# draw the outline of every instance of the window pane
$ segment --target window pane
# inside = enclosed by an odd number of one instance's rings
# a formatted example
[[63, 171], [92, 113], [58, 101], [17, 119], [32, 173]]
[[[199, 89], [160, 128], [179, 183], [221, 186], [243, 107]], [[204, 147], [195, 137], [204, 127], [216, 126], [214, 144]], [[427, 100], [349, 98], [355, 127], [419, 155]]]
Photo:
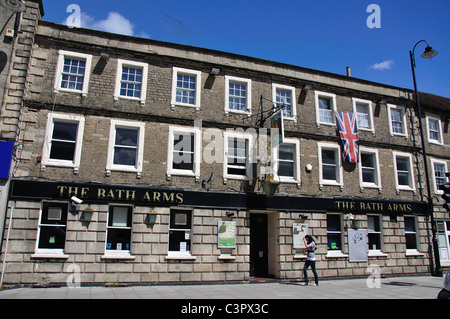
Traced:
[[58, 160], [62, 160], [73, 161], [74, 159], [76, 144], [74, 143], [58, 142], [54, 141], [51, 143], [50, 158], [51, 159]]
[[126, 146], [137, 146], [138, 142], [138, 129], [118, 128], [116, 128], [116, 140], [115, 144], [117, 145]]
[[325, 164], [322, 168], [322, 178], [325, 180], [331, 180], [335, 181], [337, 180], [336, 169], [334, 166], [325, 166]]
[[233, 110], [246, 111], [247, 111], [246, 101], [247, 91], [247, 87], [245, 83], [230, 82], [229, 85], [229, 108]]
[[194, 154], [195, 144], [194, 146], [195, 137], [193, 133], [186, 133], [184, 134], [174, 133], [173, 158], [172, 168], [177, 169], [193, 171], [194, 169]]
[[340, 215], [327, 214], [327, 231], [341, 231], [341, 220]]
[[369, 250], [381, 250], [380, 235], [381, 234], [375, 233], [370, 233], [368, 234], [369, 240]]
[[336, 151], [332, 150], [322, 150], [322, 163], [331, 164], [337, 165], [336, 164]]
[[120, 148], [116, 147], [114, 150], [114, 159], [113, 163], [117, 165], [125, 165], [134, 166], [136, 165], [136, 161], [137, 153], [135, 149], [128, 149]]
[[295, 156], [294, 154], [295, 147], [291, 145], [280, 145], [279, 148], [279, 159], [284, 160], [288, 160], [293, 161]]
[[408, 232], [416, 232], [415, 221], [413, 217], [406, 217], [404, 218], [405, 226], [405, 231]]
[[38, 247], [40, 249], [64, 249], [65, 244], [66, 230], [66, 226], [40, 226], [40, 235]]
[[406, 234], [406, 249], [417, 249], [416, 234]]
[[279, 176], [290, 177], [294, 177], [294, 163], [292, 162], [279, 162], [279, 166], [278, 173]]
[[368, 105], [364, 104], [357, 103], [356, 105], [357, 113], [357, 123], [358, 127], [365, 128], [370, 128], [370, 120], [369, 109]]
[[63, 140], [70, 141], [76, 141], [77, 134], [78, 128], [78, 123], [74, 123], [62, 122], [55, 121], [54, 123], [53, 134], [53, 139]]
[[108, 231], [108, 235], [107, 239], [106, 250], [119, 250], [117, 251], [126, 250], [130, 250], [131, 229], [125, 229], [109, 228]]

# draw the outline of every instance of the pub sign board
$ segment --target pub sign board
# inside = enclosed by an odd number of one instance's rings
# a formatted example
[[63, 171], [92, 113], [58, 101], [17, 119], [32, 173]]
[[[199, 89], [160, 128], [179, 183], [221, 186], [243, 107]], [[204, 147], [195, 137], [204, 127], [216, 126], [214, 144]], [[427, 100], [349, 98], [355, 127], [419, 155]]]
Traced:
[[11, 182], [10, 199], [29, 200], [69, 200], [73, 196], [77, 197], [87, 203], [120, 203], [137, 204], [147, 206], [175, 206], [200, 207], [220, 209], [282, 211], [287, 212], [337, 212], [359, 214], [375, 213], [389, 215], [426, 215], [428, 206], [424, 202], [391, 200], [391, 199], [350, 198], [336, 197], [292, 196], [277, 196], [269, 198], [262, 194], [252, 193], [222, 192], [186, 190], [178, 188], [167, 188], [139, 185], [135, 186], [129, 185], [119, 185], [95, 183], [75, 183], [16, 179]]

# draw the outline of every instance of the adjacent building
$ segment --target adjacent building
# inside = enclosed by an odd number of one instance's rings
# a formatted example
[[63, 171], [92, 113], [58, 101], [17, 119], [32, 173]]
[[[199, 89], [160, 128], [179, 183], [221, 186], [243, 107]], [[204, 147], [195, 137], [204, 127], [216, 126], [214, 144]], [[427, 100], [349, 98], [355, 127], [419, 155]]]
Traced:
[[[83, 284], [247, 281], [252, 278], [271, 277], [286, 280], [301, 280], [303, 263], [306, 258], [302, 237], [309, 232], [317, 242], [317, 266], [320, 277], [368, 276], [376, 268], [384, 275], [428, 274], [433, 261], [431, 250], [431, 224], [424, 195], [425, 185], [417, 116], [411, 90], [296, 66], [218, 51], [65, 26], [39, 20], [30, 46], [17, 121], [16, 161], [11, 175], [2, 248], [4, 285], [60, 285], [77, 278]], [[450, 218], [439, 204], [439, 184], [444, 183], [450, 157], [448, 123], [449, 99], [424, 93], [423, 102], [426, 140], [435, 199], [435, 216], [442, 264], [449, 265]], [[337, 131], [335, 111], [355, 113], [359, 129], [358, 163], [343, 162], [341, 140]], [[284, 142], [278, 145], [270, 137], [270, 115], [279, 108], [284, 116]], [[269, 181], [279, 187], [273, 196], [268, 196], [262, 187]], [[36, 10], [31, 1], [26, 1], [29, 10]]]

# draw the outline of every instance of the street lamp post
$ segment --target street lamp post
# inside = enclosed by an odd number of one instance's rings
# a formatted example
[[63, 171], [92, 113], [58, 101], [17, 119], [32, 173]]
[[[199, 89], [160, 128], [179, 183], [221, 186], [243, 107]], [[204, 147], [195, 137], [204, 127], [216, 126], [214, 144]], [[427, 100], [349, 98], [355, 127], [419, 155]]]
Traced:
[[433, 198], [431, 192], [430, 180], [429, 176], [426, 146], [423, 129], [422, 120], [422, 115], [417, 86], [416, 80], [415, 69], [415, 60], [414, 51], [417, 45], [422, 42], [426, 42], [427, 46], [424, 52], [420, 57], [430, 60], [439, 53], [430, 46], [426, 40], [421, 40], [416, 43], [412, 51], [410, 51], [410, 55], [413, 77], [415, 94], [417, 110], [419, 121], [419, 126], [421, 138], [424, 166], [427, 190], [428, 202], [428, 211], [430, 215], [432, 230], [432, 243], [434, 255], [435, 266], [433, 270], [433, 264], [431, 268], [432, 275], [440, 277], [444, 276], [443, 275], [439, 255], [437, 238], [436, 233], [436, 227], [434, 219], [434, 215]]

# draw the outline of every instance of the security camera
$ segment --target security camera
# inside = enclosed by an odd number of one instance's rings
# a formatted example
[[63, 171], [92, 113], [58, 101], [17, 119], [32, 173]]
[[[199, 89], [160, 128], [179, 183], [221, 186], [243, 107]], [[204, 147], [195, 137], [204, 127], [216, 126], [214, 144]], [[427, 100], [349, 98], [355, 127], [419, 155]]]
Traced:
[[80, 199], [74, 196], [72, 198], [71, 196], [71, 201], [72, 201], [77, 204], [79, 204], [83, 203], [83, 200]]

